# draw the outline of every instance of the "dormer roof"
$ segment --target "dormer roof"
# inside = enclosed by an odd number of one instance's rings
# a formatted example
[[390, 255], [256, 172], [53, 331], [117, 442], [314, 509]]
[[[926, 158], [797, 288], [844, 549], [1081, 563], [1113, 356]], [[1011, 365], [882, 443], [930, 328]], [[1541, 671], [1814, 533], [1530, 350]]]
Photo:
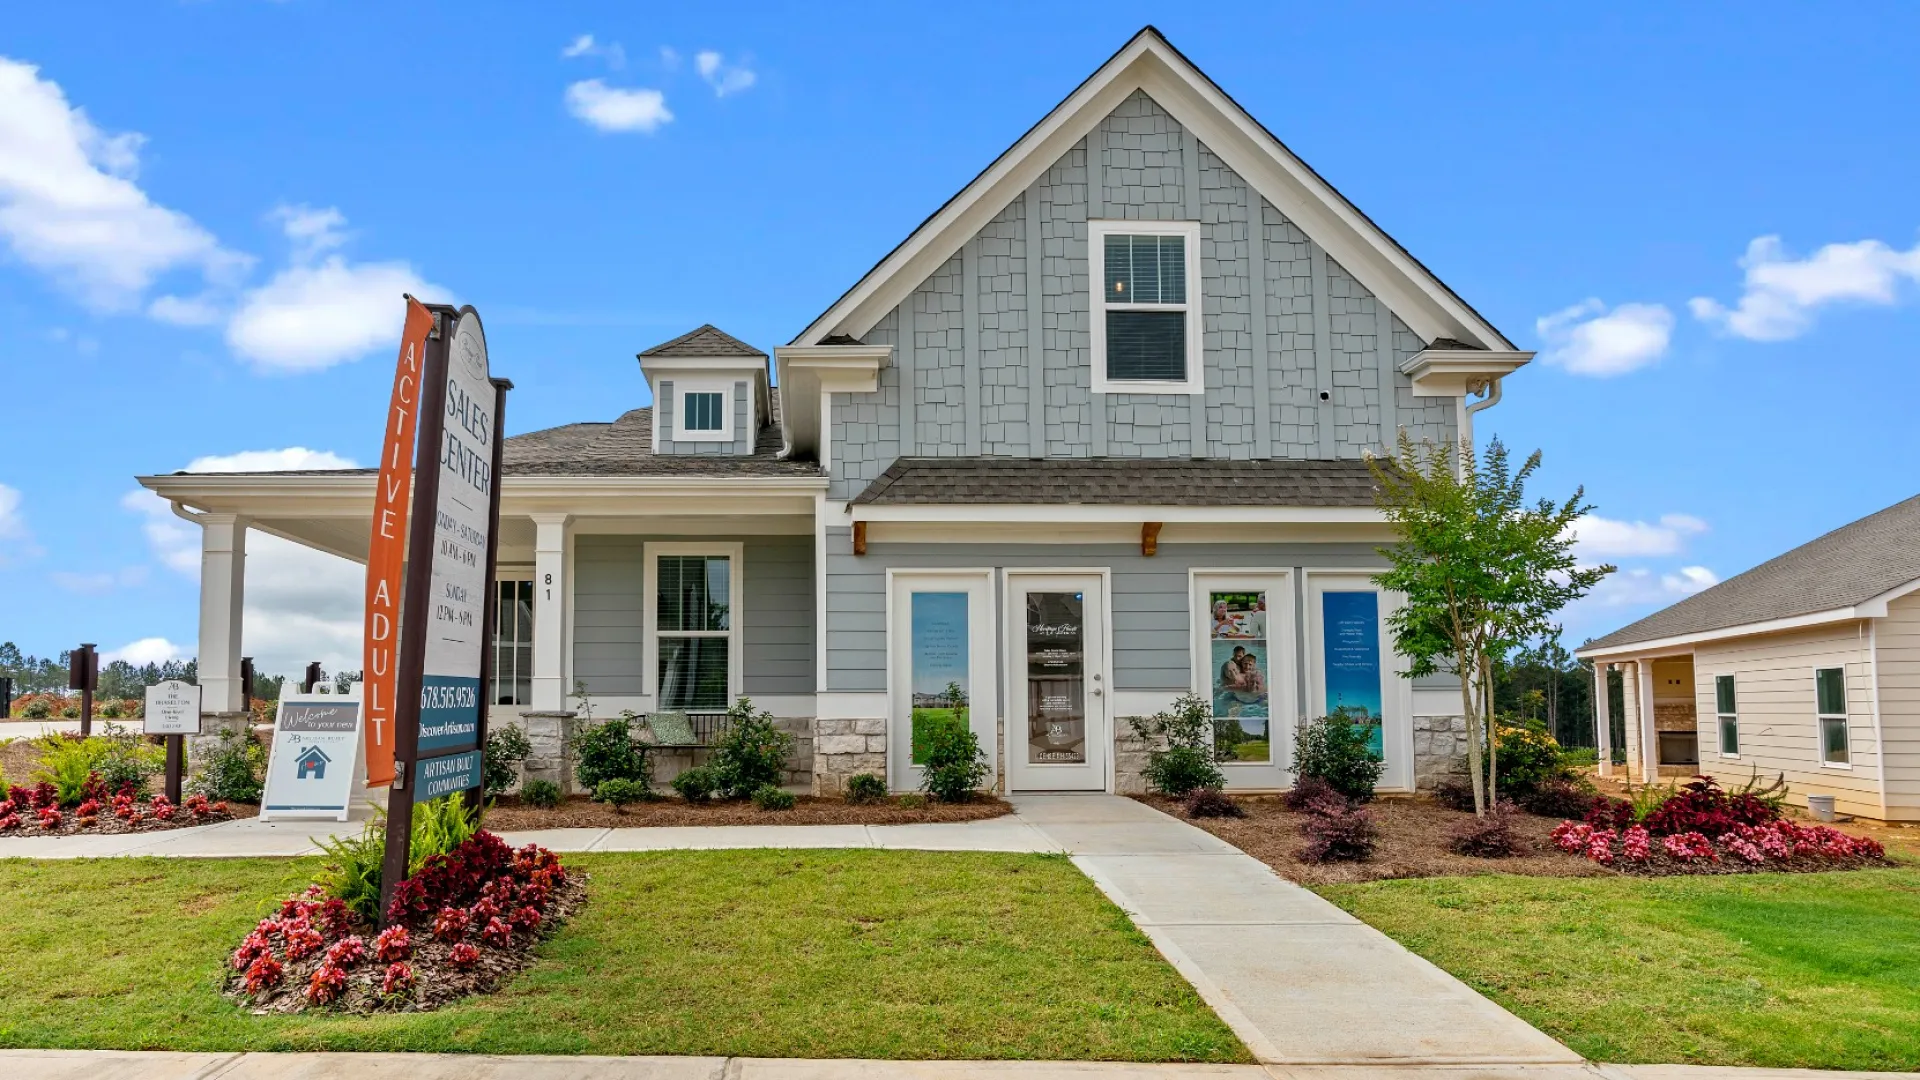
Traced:
[[643, 360], [649, 357], [735, 358], [766, 360], [767, 354], [708, 324], [704, 324], [694, 330], [640, 352], [637, 356]]

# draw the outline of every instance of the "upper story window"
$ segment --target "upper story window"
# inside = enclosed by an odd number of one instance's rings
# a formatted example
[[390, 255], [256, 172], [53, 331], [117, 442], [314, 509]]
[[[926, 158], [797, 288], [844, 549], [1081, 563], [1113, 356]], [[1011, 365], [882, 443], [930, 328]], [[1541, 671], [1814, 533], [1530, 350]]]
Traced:
[[1198, 222], [1089, 221], [1090, 280], [1094, 283], [1091, 310], [1094, 392], [1198, 394], [1204, 393], [1200, 319]]
[[685, 379], [673, 383], [674, 409], [674, 423], [670, 438], [675, 441], [733, 441], [733, 386], [729, 383]]

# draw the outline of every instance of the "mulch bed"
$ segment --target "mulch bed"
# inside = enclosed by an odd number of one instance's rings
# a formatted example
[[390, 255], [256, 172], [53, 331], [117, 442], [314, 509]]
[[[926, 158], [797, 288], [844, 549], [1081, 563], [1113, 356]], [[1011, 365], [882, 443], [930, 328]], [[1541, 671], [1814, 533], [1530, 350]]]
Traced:
[[1286, 809], [1277, 796], [1246, 796], [1233, 799], [1247, 811], [1247, 818], [1186, 818], [1177, 800], [1147, 794], [1135, 798], [1218, 836], [1273, 868], [1279, 875], [1304, 885], [1368, 882], [1373, 880], [1501, 873], [1549, 877], [1600, 877], [1612, 873], [1581, 856], [1567, 854], [1554, 846], [1549, 836], [1560, 819], [1518, 815], [1515, 825], [1532, 850], [1520, 856], [1492, 859], [1455, 854], [1447, 846], [1451, 831], [1474, 815], [1445, 808], [1425, 797], [1381, 797], [1368, 805], [1379, 831], [1375, 855], [1365, 862], [1307, 863], [1298, 857], [1306, 842], [1301, 826], [1307, 815]]
[[976, 821], [1010, 814], [1012, 806], [999, 798], [978, 795], [972, 802], [955, 804], [928, 802], [918, 807], [902, 805], [898, 798], [858, 806], [837, 798], [800, 796], [792, 809], [767, 811], [744, 801], [691, 804], [677, 797], [664, 797], [656, 801], [629, 805], [623, 812], [576, 795], [554, 809], [539, 809], [522, 804], [516, 795], [497, 799], [485, 814], [485, 827], [496, 832], [565, 828], [615, 828], [752, 825], [881, 825]]
[[111, 835], [166, 831], [211, 824], [238, 819], [258, 817], [258, 805], [241, 803], [228, 803], [226, 812], [210, 811], [196, 819], [183, 808], [177, 809], [172, 820], [162, 820], [151, 816], [149, 803], [141, 802], [144, 816], [139, 822], [123, 821], [105, 809], [84, 826], [71, 807], [62, 810], [63, 824], [52, 829], [42, 828], [33, 810], [20, 810], [21, 825], [16, 828], [0, 830], [0, 841], [10, 837], [36, 837], [86, 835]]

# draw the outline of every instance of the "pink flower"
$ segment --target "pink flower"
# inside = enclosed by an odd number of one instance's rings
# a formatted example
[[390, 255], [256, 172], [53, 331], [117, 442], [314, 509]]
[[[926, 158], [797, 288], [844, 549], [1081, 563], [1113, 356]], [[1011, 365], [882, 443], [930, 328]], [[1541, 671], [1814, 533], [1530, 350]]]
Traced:
[[1589, 824], [1568, 820], [1555, 827], [1551, 835], [1552, 842], [1562, 850], [1569, 853], [1577, 853], [1586, 851], [1594, 829]]
[[1595, 830], [1590, 837], [1586, 850], [1587, 857], [1598, 864], [1609, 865], [1614, 861], [1612, 843], [1614, 836], [1613, 829]]
[[381, 991], [383, 996], [392, 996], [409, 992], [413, 989], [415, 981], [413, 972], [409, 965], [403, 962], [395, 962], [388, 967], [383, 977]]
[[510, 945], [512, 934], [511, 927], [496, 916], [490, 919], [485, 927], [481, 932], [482, 941], [497, 948], [504, 948]]
[[449, 953], [449, 961], [454, 967], [463, 969], [472, 967], [479, 960], [479, 951], [471, 944], [464, 941], [453, 946]]
[[461, 909], [450, 907], [443, 907], [434, 919], [433, 936], [444, 941], [458, 941], [464, 934], [471, 920], [467, 912]]
[[245, 987], [249, 994], [257, 994], [280, 983], [283, 976], [282, 966], [270, 954], [255, 959], [248, 968], [245, 977]]
[[1622, 832], [1622, 842], [1623, 854], [1630, 860], [1636, 862], [1647, 862], [1651, 856], [1651, 836], [1643, 826], [1633, 825]]
[[381, 932], [376, 938], [374, 944], [377, 959], [381, 962], [390, 964], [408, 959], [412, 952], [409, 932], [405, 926], [394, 925]]
[[327, 949], [325, 963], [345, 969], [350, 968], [366, 957], [367, 951], [365, 941], [356, 935], [343, 938]]
[[305, 992], [306, 997], [315, 1004], [325, 1004], [337, 999], [345, 989], [347, 978], [345, 970], [328, 962], [315, 971]]
[[289, 928], [284, 931], [287, 958], [291, 961], [298, 961], [322, 948], [324, 944], [323, 936], [309, 925], [302, 928]]

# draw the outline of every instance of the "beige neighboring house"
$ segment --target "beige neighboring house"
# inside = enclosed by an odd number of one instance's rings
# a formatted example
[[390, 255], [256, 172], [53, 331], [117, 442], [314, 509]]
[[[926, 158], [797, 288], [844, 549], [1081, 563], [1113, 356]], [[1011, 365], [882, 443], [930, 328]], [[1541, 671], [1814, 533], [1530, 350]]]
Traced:
[[[1808, 794], [1831, 794], [1840, 812], [1883, 820], [1920, 820], [1920, 496], [1865, 517], [1582, 647], [1576, 654], [1595, 663], [1598, 715], [1608, 714], [1608, 668], [1623, 672], [1626, 774], [1632, 778], [1709, 774], [1727, 783], [1743, 781], [1756, 769], [1765, 777], [1784, 773], [1793, 801], [1803, 805]], [[1601, 762], [1611, 761], [1609, 725], [1600, 724], [1598, 734]]]

